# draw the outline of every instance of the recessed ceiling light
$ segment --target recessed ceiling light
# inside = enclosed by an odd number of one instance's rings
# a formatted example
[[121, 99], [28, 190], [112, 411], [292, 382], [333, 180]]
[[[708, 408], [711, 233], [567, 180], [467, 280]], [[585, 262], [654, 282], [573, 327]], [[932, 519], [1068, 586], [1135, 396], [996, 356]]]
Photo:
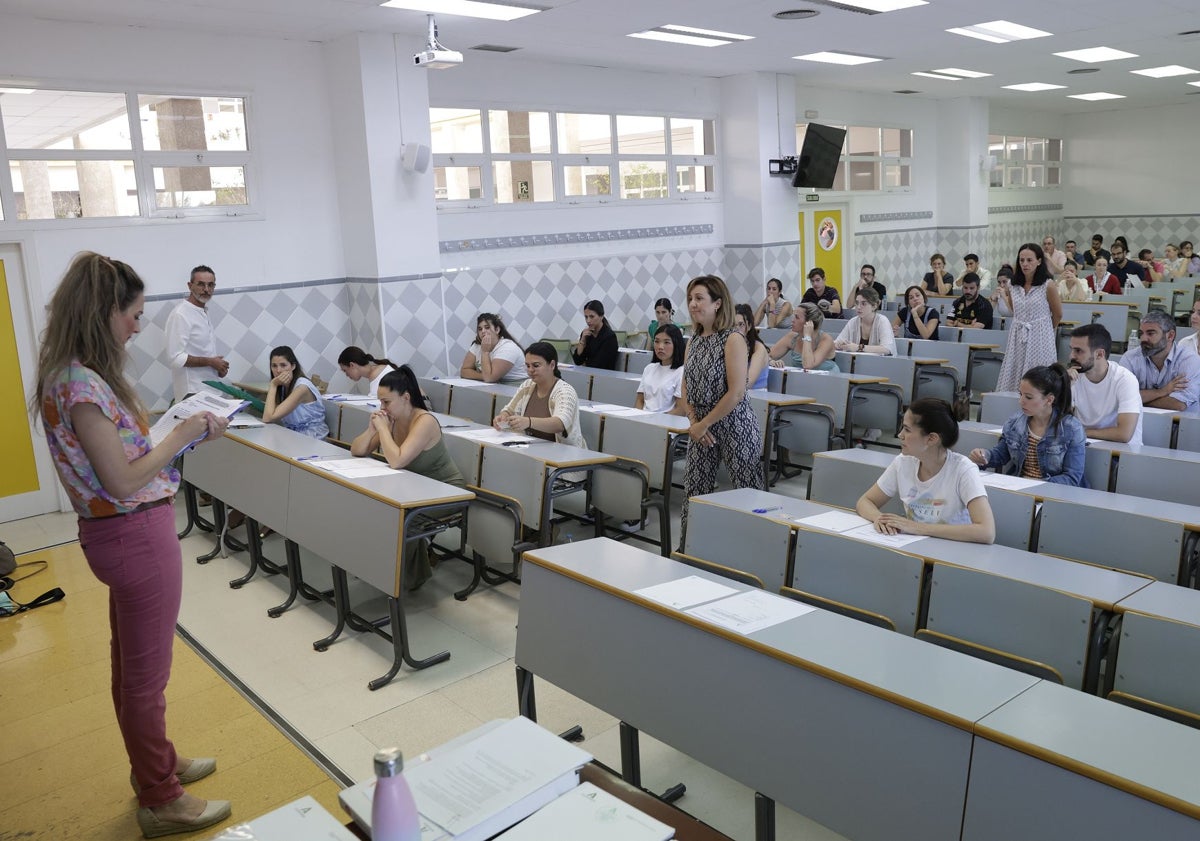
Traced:
[[1069, 75], [1076, 75], [1089, 74], [1099, 72], [1100, 68], [1078, 68], [1067, 71]]
[[1063, 89], [1067, 86], [1036, 82], [1026, 83], [1002, 86], [1006, 89], [1029, 92], [1034, 92], [1058, 89]]
[[820, 11], [813, 9], [794, 9], [790, 10], [784, 10], [773, 14], [773, 17], [780, 20], [801, 20], [811, 18], [819, 15]]
[[904, 95], [909, 95], [921, 93], [920, 91], [909, 89], [903, 89], [894, 91], [892, 93]]
[[1093, 63], [1139, 57], [1135, 54], [1109, 47], [1098, 47], [1054, 53], [1056, 56], [1082, 62]]
[[1126, 98], [1126, 96], [1104, 92], [1093, 92], [1095, 93], [1068, 95], [1071, 98], [1088, 101], [1096, 101]]
[[1177, 65], [1169, 65], [1152, 68], [1148, 68], [1141, 70], [1129, 71], [1134, 74], [1142, 75], [1154, 78], [1162, 78], [1195, 74], [1200, 71]]
[[804, 55], [794, 56], [792, 59], [844, 65], [856, 65], [880, 61], [884, 58], [829, 51], [824, 51]]
[[914, 71], [911, 75], [943, 80], [956, 81], [964, 80], [960, 77], [931, 71]]
[[504, 2], [497, 2], [486, 0], [386, 0], [381, 6], [406, 10], [508, 21], [544, 11], [543, 7], [521, 5]]
[[994, 43], [1007, 43], [1013, 41], [1030, 39], [1051, 36], [1052, 33], [1044, 31], [1003, 20], [999, 20], [963, 27], [958, 27], [945, 30], [954, 34], [958, 34]]
[[991, 76], [992, 74], [976, 71], [967, 70], [958, 68], [939, 68], [931, 72], [938, 73], [964, 78], [982, 78]]
[[740, 41], [752, 40], [754, 36], [749, 36], [702, 29], [679, 25], [669, 24], [653, 29], [635, 33], [630, 33], [628, 37], [640, 38], [707, 47], [721, 46]]

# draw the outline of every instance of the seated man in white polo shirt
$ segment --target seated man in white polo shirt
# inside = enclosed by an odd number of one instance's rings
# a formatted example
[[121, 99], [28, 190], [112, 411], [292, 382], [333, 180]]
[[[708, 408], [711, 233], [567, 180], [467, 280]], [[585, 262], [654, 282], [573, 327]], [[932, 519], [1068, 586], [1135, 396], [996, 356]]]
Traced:
[[1138, 380], [1131, 372], [1120, 366], [1109, 363], [1108, 358], [1111, 348], [1111, 335], [1102, 324], [1092, 323], [1075, 328], [1070, 335], [1070, 373], [1072, 377], [1072, 403], [1077, 417], [1084, 427], [1088, 437], [1102, 440], [1142, 444], [1142, 403]]

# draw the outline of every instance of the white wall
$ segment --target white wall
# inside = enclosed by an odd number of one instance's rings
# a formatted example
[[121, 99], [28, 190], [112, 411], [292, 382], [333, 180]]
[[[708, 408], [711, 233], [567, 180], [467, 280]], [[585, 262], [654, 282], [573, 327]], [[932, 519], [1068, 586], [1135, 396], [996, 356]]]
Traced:
[[323, 59], [319, 45], [292, 41], [246, 38], [140, 28], [74, 24], [9, 18], [3, 22], [4, 50], [0, 57], [0, 77], [82, 90], [133, 85], [154, 93], [228, 93], [248, 96], [249, 130], [261, 196], [256, 217], [221, 221], [120, 219], [97, 222], [0, 222], [0, 240], [22, 241], [39, 276], [30, 278], [30, 286], [48, 295], [75, 252], [89, 248], [130, 262], [147, 281], [149, 295], [183, 291], [188, 269], [201, 262], [213, 265], [223, 288], [282, 283], [344, 276], [331, 129]]
[[[469, 52], [462, 67], [429, 73], [429, 101], [432, 106], [491, 107], [531, 110], [672, 114], [711, 118], [720, 118], [719, 82], [711, 78], [532, 62], [511, 56]], [[542, 207], [533, 206], [438, 210], [438, 239], [443, 240], [677, 225], [713, 224], [713, 235], [675, 240], [626, 240], [584, 245], [569, 245], [443, 255], [443, 264], [448, 268], [570, 258], [577, 255], [643, 253], [649, 250], [702, 247], [724, 243], [722, 201], [697, 198], [685, 201]]]
[[1093, 217], [1146, 215], [1162, 216], [1179, 214], [1200, 215], [1200, 196], [1196, 171], [1196, 151], [1200, 130], [1200, 102], [1186, 107], [1161, 107], [1124, 111], [1115, 116], [1110, 112], [1096, 112], [1072, 117], [1067, 128], [1067, 154], [1069, 165], [1065, 170], [1065, 215]]

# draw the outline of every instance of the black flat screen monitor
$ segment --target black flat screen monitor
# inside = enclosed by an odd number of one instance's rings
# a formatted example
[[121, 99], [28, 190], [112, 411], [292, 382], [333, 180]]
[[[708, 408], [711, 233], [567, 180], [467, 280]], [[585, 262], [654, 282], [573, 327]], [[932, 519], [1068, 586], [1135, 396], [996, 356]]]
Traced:
[[803, 187], [828, 189], [833, 187], [835, 175], [840, 158], [847, 130], [813, 123], [809, 123], [806, 130], [802, 149], [798, 157], [797, 169], [792, 182], [793, 187]]

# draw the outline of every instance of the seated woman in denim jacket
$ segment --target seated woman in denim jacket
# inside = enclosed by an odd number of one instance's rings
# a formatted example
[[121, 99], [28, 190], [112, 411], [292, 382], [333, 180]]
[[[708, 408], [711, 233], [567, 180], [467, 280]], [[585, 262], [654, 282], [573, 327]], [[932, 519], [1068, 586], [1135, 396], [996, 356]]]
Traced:
[[1086, 487], [1084, 476], [1086, 433], [1080, 421], [1073, 415], [1071, 405], [1071, 381], [1064, 367], [1056, 363], [1050, 366], [1038, 366], [1026, 372], [1019, 385], [1021, 411], [1005, 423], [999, 443], [991, 449], [975, 449], [968, 455], [973, 462], [983, 467], [992, 467], [1009, 474], [1063, 484]]

